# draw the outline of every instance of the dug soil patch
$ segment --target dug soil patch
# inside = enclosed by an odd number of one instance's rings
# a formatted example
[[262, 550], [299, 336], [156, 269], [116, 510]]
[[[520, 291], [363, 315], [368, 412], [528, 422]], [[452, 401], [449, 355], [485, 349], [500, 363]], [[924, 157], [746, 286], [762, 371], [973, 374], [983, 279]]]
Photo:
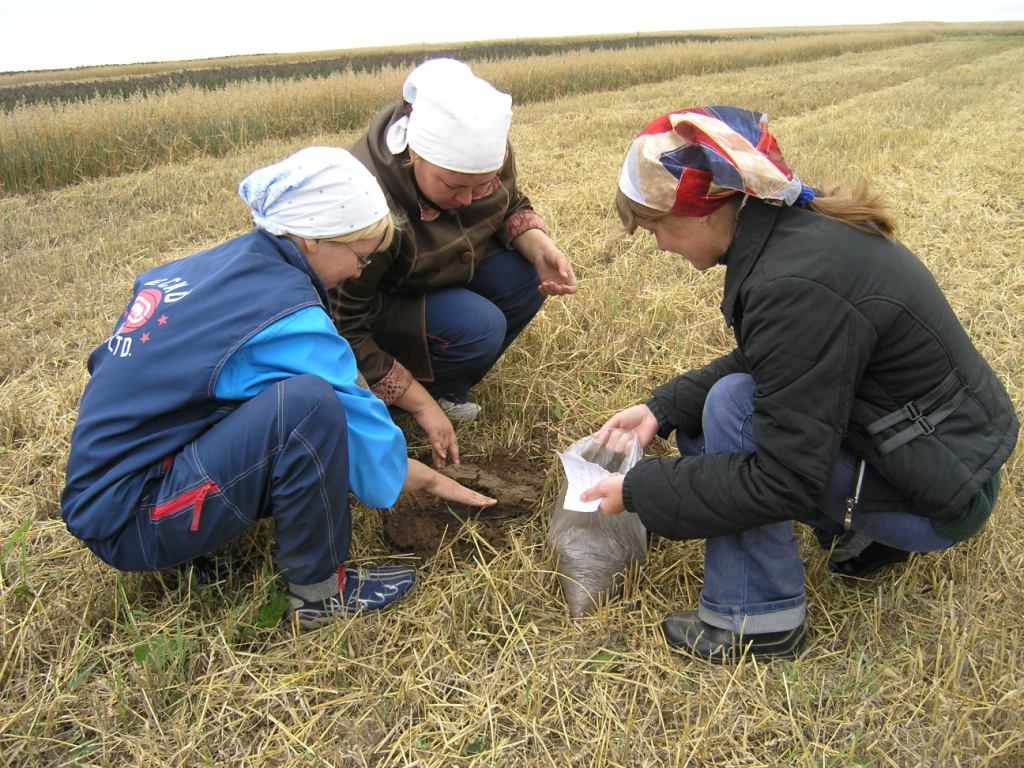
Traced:
[[447, 560], [449, 547], [454, 561], [476, 560], [486, 562], [506, 549], [507, 543], [506, 527], [512, 520], [532, 513], [543, 491], [544, 471], [524, 459], [497, 454], [488, 461], [476, 464], [464, 463], [447, 467], [440, 471], [466, 486], [496, 499], [498, 504], [482, 510], [449, 502], [418, 492], [404, 495], [397, 505], [383, 514], [383, 530], [386, 538], [397, 550], [413, 553], [427, 562], [442, 552]]

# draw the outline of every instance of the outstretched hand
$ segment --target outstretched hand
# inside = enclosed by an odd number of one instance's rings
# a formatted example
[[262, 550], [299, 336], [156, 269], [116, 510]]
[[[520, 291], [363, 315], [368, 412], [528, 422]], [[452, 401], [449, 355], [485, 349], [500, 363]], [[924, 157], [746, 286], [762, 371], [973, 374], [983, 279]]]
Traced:
[[634, 432], [640, 449], [645, 449], [652, 441], [658, 431], [658, 424], [657, 419], [647, 405], [641, 404], [619, 412], [609, 419], [594, 436], [598, 443], [616, 452], [624, 452], [628, 446], [628, 441]]
[[453, 479], [443, 475], [419, 461], [409, 458], [408, 463], [408, 472], [403, 490], [421, 490], [449, 501], [475, 507], [485, 507], [495, 505], [498, 501], [463, 486]]
[[543, 229], [529, 229], [512, 239], [512, 246], [534, 265], [540, 281], [538, 290], [543, 294], [550, 296], [571, 294], [576, 292], [578, 288], [577, 279], [568, 259], [561, 249], [557, 247]]
[[577, 278], [567, 258], [561, 250], [552, 245], [538, 256], [534, 262], [540, 279], [539, 291], [543, 294], [551, 296], [571, 294], [576, 292], [578, 288]]

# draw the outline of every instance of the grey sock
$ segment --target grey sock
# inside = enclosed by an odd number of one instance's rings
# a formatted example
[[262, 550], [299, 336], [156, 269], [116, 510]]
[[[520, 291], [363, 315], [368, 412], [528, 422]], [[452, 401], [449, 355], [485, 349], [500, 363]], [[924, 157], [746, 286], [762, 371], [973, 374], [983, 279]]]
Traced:
[[335, 572], [323, 580], [312, 584], [302, 585], [289, 582], [288, 587], [290, 593], [295, 596], [300, 598], [305, 601], [309, 602], [326, 600], [338, 593], [338, 574]]

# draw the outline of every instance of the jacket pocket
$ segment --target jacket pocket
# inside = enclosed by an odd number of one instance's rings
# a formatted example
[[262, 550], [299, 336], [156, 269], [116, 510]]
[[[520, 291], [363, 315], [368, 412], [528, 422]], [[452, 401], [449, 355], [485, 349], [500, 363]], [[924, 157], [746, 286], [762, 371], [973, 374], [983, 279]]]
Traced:
[[208, 494], [218, 492], [220, 489], [214, 481], [209, 481], [197, 486], [153, 507], [150, 513], [151, 521], [158, 522], [191, 506], [193, 511], [189, 531], [197, 531], [199, 528], [203, 504]]

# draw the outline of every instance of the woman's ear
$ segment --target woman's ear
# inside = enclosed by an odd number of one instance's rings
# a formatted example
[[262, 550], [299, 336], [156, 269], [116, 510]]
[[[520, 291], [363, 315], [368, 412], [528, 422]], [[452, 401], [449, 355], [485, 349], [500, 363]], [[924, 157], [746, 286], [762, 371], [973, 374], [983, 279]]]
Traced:
[[288, 233], [287, 236], [300, 250], [305, 257], [316, 253], [319, 249], [319, 240], [307, 238]]

